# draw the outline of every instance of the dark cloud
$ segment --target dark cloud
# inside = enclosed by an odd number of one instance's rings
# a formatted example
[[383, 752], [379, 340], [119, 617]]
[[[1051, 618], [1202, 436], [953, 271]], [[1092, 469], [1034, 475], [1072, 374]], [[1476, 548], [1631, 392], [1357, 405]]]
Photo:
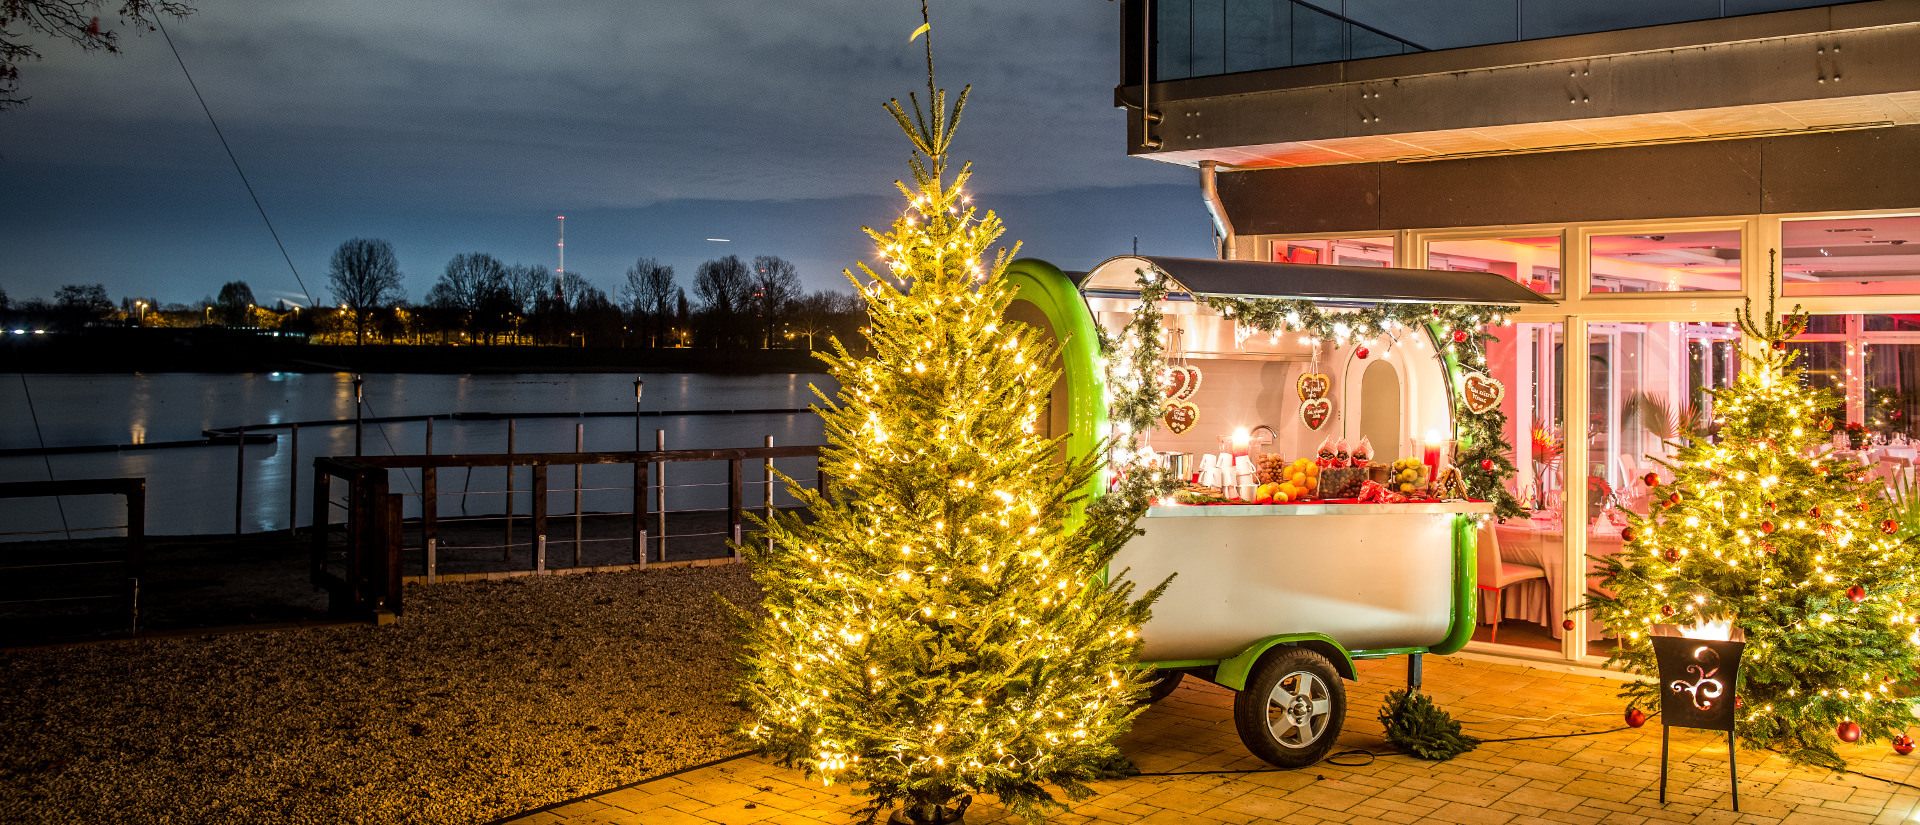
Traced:
[[[202, 2], [198, 14], [171, 27], [173, 38], [312, 288], [330, 247], [353, 234], [390, 238], [400, 249], [417, 296], [452, 252], [480, 249], [527, 261], [551, 261], [553, 215], [569, 214], [569, 258], [606, 285], [633, 256], [700, 258], [707, 236], [726, 236], [728, 225], [759, 226], [769, 242], [751, 250], [808, 261], [813, 285], [869, 251], [856, 223], [890, 216], [890, 182], [904, 174], [907, 146], [880, 104], [923, 88], [923, 52], [906, 37], [919, 22], [916, 2], [793, 2], [781, 0], [430, 4], [379, 2], [240, 3]], [[0, 156], [12, 193], [0, 207], [0, 282], [14, 295], [43, 294], [68, 281], [107, 281], [113, 290], [187, 300], [234, 276], [294, 287], [159, 33], [126, 38], [124, 56], [82, 55], [55, 45], [21, 77], [32, 105], [0, 119]], [[1010, 203], [1010, 229], [1034, 246], [1080, 247], [1085, 237], [1163, 237], [1187, 254], [1204, 254], [1206, 237], [1189, 170], [1124, 157], [1122, 112], [1112, 108], [1120, 6], [1101, 0], [971, 0], [934, 4], [935, 55], [942, 86], [975, 86], [956, 154], [976, 162], [975, 188], [987, 204]], [[610, 230], [596, 238], [588, 227], [598, 219]], [[1094, 213], [1117, 223], [1090, 227]]]

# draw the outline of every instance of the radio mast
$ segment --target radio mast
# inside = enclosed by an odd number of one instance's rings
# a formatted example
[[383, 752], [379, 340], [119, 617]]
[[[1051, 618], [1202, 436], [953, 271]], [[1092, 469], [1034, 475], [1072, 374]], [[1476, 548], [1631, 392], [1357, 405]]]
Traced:
[[562, 285], [564, 276], [564, 214], [558, 217], [559, 222], [558, 253], [558, 265], [556, 271], [554, 293], [555, 299], [564, 299], [563, 289]]

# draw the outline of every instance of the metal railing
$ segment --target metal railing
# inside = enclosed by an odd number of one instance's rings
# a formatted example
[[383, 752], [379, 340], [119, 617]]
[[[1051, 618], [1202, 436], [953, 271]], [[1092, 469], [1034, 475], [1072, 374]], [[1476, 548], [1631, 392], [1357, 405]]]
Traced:
[[[106, 478], [57, 481], [0, 483], [0, 499], [119, 495], [125, 503], [124, 524], [0, 533], [1, 537], [60, 534], [71, 540], [72, 534], [125, 530], [124, 552], [115, 557], [110, 553], [100, 558], [74, 561], [57, 561], [0, 565], [0, 580], [7, 583], [0, 591], [0, 607], [64, 604], [124, 600], [129, 631], [138, 632], [139, 579], [145, 555], [145, 480], [141, 478]], [[51, 574], [38, 582], [22, 580], [42, 574]], [[76, 573], [105, 573], [96, 576], [72, 575]], [[112, 567], [121, 567], [120, 575], [113, 575]]]
[[[576, 428], [576, 453], [432, 454], [315, 459], [312, 498], [313, 575], [315, 583], [340, 595], [355, 611], [400, 610], [401, 557], [409, 548], [420, 551], [425, 581], [439, 580], [442, 526], [499, 521], [505, 531], [500, 544], [462, 544], [460, 550], [501, 550], [501, 561], [510, 561], [518, 548], [530, 551], [522, 569], [541, 574], [560, 567], [551, 556], [552, 496], [572, 494], [571, 568], [584, 568], [583, 548], [590, 543], [626, 544], [626, 559], [633, 567], [668, 561], [668, 540], [721, 536], [738, 544], [743, 538], [749, 488], [761, 487], [757, 509], [770, 516], [776, 507], [775, 459], [816, 459], [814, 489], [825, 489], [825, 475], [818, 469], [819, 445], [774, 446], [770, 435], [762, 447], [666, 450], [664, 429], [655, 433], [655, 449], [642, 451], [583, 451], [583, 432]], [[668, 509], [668, 489], [721, 486], [717, 483], [668, 484], [668, 464], [726, 462], [726, 509]], [[505, 490], [441, 490], [442, 469], [504, 468], [508, 479]], [[506, 493], [505, 513], [449, 518], [439, 513], [442, 498]], [[669, 534], [669, 520], [698, 513], [724, 512], [721, 531]], [[591, 487], [583, 483], [583, 468], [594, 465], [631, 466], [631, 484]], [[608, 491], [628, 493], [631, 509], [611, 512], [585, 512], [582, 494]], [[588, 539], [584, 527], [586, 519], [624, 518], [625, 535]], [[418, 493], [393, 493], [389, 473], [417, 471]], [[402, 501], [414, 497], [420, 499], [420, 518], [410, 525], [402, 517]], [[571, 486], [553, 486], [554, 467], [572, 468]], [[532, 489], [515, 490], [514, 469], [527, 467]], [[334, 478], [347, 481], [347, 495], [337, 499], [331, 495]], [[332, 511], [345, 511], [345, 529], [333, 531]], [[758, 479], [749, 480], [745, 463], [758, 460]], [[531, 499], [524, 517], [516, 502], [520, 493]], [[418, 544], [407, 547], [402, 536], [417, 529]]]

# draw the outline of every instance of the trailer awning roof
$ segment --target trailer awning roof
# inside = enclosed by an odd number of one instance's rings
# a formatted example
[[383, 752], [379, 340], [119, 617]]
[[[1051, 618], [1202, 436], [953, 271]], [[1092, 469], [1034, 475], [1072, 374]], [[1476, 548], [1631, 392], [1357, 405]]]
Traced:
[[1498, 305], [1551, 305], [1555, 302], [1508, 278], [1491, 273], [1222, 260], [1150, 256], [1120, 256], [1095, 266], [1080, 285], [1088, 293], [1136, 293], [1139, 269], [1152, 267], [1172, 278], [1184, 290], [1200, 297], [1299, 299], [1331, 303], [1430, 303]]

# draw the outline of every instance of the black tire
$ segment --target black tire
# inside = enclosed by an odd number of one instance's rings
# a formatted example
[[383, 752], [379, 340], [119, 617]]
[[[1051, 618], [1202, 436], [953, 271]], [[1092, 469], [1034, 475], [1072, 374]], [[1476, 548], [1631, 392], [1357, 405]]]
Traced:
[[1342, 729], [1346, 707], [1344, 685], [1339, 674], [1324, 656], [1307, 648], [1282, 647], [1263, 658], [1235, 699], [1235, 722], [1242, 741], [1254, 755], [1281, 768], [1300, 768], [1319, 762], [1332, 749]]
[[1184, 675], [1184, 671], [1162, 669], [1156, 671], [1156, 679], [1149, 684], [1147, 692], [1140, 705], [1151, 705], [1171, 695], [1180, 684]]

